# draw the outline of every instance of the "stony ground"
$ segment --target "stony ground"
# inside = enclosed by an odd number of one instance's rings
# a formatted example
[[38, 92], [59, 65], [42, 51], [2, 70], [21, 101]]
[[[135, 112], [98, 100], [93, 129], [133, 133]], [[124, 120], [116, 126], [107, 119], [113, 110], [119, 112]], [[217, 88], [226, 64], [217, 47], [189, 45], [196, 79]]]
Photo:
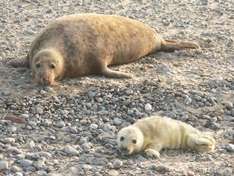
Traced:
[[[232, 0], [136, 0], [67, 0], [57, 2], [56, 0], [2, 0], [0, 4], [0, 96], [0, 175], [32, 176], [63, 175], [109, 175], [113, 176], [122, 175], [186, 175], [190, 176], [199, 175], [231, 176], [234, 172], [234, 38], [234, 5]], [[52, 20], [60, 15], [91, 12], [123, 15], [140, 20], [154, 27], [166, 38], [173, 39], [195, 41], [200, 44], [201, 49], [194, 51], [182, 51], [171, 53], [159, 53], [132, 64], [125, 65], [113, 68], [135, 75], [133, 80], [116, 80], [92, 76], [62, 81], [59, 87], [49, 88], [35, 86], [31, 84], [30, 70], [22, 68], [11, 68], [4, 65], [6, 60], [25, 57], [30, 45], [36, 34]], [[129, 157], [119, 156], [115, 140], [116, 134], [121, 127], [128, 125], [138, 119], [156, 113], [161, 114], [184, 121], [202, 130], [213, 132], [217, 142], [216, 151], [211, 154], [199, 154], [191, 151], [169, 150], [162, 151], [160, 160], [152, 159], [140, 154]]]

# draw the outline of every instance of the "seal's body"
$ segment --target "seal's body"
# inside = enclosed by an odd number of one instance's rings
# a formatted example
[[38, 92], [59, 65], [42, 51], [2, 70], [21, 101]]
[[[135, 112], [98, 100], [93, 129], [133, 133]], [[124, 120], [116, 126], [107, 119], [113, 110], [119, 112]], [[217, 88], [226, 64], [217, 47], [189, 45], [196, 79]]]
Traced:
[[139, 120], [134, 124], [124, 128], [119, 131], [117, 138], [117, 142], [120, 149], [124, 149], [128, 154], [137, 153], [135, 152], [145, 151], [147, 155], [156, 157], [160, 157], [159, 151], [164, 148], [175, 149], [181, 148], [182, 149], [187, 149], [189, 148], [201, 152], [209, 151], [213, 151], [215, 147], [215, 140], [211, 135], [207, 133], [201, 132], [190, 125], [183, 122], [165, 117], [155, 116], [150, 117]]
[[198, 48], [198, 45], [190, 42], [176, 42], [162, 39], [154, 29], [143, 23], [135, 20], [124, 17], [112, 15], [90, 14], [81, 14], [79, 15], [72, 15], [61, 17], [52, 22], [34, 41], [29, 52], [27, 62], [31, 68], [36, 82], [44, 84], [53, 84], [55, 80], [61, 79], [64, 77], [74, 77], [92, 74], [100, 74], [108, 77], [121, 78], [129, 78], [130, 75], [116, 71], [110, 70], [107, 66], [112, 65], [116, 65], [129, 63], [135, 61], [144, 56], [159, 51], [173, 51], [177, 49]]

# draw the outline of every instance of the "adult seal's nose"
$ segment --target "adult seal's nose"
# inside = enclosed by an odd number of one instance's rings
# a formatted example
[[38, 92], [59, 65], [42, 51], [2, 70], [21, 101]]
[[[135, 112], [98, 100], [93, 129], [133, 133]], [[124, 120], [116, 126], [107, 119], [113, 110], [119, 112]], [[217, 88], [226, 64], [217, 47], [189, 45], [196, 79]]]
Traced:
[[43, 77], [42, 80], [43, 85], [50, 85], [51, 83], [50, 79], [48, 78]]

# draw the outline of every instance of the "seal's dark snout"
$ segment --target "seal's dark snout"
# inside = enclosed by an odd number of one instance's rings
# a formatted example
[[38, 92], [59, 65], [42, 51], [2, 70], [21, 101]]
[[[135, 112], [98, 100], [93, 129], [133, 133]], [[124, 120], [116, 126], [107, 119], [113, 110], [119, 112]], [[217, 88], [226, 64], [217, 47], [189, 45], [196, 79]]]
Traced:
[[118, 151], [120, 151], [122, 155], [128, 155], [128, 153], [129, 153], [127, 148], [122, 148]]

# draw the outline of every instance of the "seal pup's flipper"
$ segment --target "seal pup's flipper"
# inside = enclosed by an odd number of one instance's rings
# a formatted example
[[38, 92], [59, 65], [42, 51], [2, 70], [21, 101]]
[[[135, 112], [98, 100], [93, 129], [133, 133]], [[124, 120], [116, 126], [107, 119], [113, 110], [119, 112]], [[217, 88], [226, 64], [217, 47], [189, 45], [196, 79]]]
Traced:
[[192, 49], [198, 49], [201, 47], [197, 44], [192, 42], [178, 42], [174, 40], [162, 40], [161, 47], [160, 51], [168, 52], [172, 52], [176, 50]]
[[188, 137], [188, 145], [192, 148], [200, 152], [207, 152], [211, 151], [212, 152], [214, 150], [215, 146], [215, 141], [213, 137], [204, 133], [200, 133], [202, 134], [189, 134]]

